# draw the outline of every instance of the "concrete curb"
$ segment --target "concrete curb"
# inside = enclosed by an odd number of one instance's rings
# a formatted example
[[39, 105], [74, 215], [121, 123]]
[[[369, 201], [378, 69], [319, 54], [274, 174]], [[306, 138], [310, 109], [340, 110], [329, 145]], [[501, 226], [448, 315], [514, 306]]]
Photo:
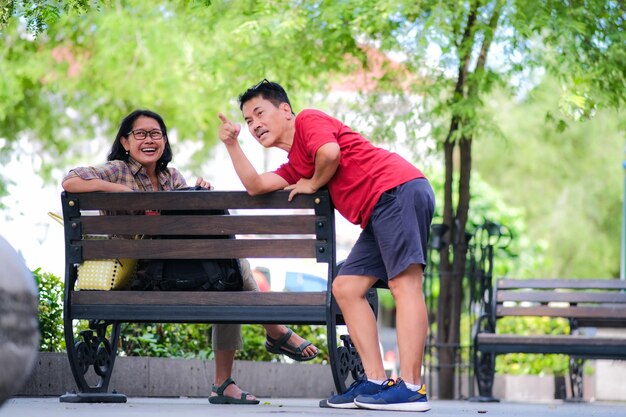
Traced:
[[[214, 362], [205, 360], [140, 357], [117, 357], [109, 389], [134, 397], [207, 397], [210, 393], [214, 372]], [[325, 398], [332, 394], [334, 390], [331, 369], [328, 365], [294, 363], [290, 364], [265, 362], [235, 361], [232, 377], [241, 388], [252, 393], [258, 397], [285, 398]], [[40, 352], [32, 373], [17, 395], [22, 396], [58, 396], [77, 389], [70, 368], [66, 354]]]

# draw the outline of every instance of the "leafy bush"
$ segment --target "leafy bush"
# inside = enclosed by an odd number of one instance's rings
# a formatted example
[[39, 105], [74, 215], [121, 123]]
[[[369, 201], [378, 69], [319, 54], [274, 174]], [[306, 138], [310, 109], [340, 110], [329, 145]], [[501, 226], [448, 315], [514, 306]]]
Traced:
[[[209, 360], [214, 359], [211, 343], [211, 324], [140, 324], [132, 323], [122, 326], [122, 349], [125, 356], [145, 356], [170, 357], [199, 358]], [[237, 352], [235, 359], [257, 361], [285, 361], [285, 357], [267, 352], [265, 348], [265, 329], [260, 325], [242, 325], [243, 348]], [[315, 326], [302, 325], [298, 326], [290, 326], [294, 332], [313, 343], [321, 350], [317, 358], [310, 362], [314, 363], [320, 363], [328, 360], [328, 352], [326, 346], [326, 332], [324, 326]]]
[[153, 323], [147, 324], [130, 323], [122, 325], [121, 335], [122, 339], [121, 345], [122, 350], [126, 356], [176, 357], [210, 359], [212, 355], [209, 342], [210, 326], [205, 324]]
[[63, 334], [63, 291], [64, 283], [60, 278], [50, 273], [42, 273], [40, 267], [32, 272], [38, 286], [39, 298], [39, 312], [40, 346], [38, 350], [48, 352], [57, 352], [65, 350], [65, 342]]
[[[569, 356], [565, 355], [551, 354], [533, 354], [513, 353], [515, 354], [498, 355], [496, 358], [496, 372], [504, 374], [523, 374], [536, 375], [551, 374], [560, 376], [568, 374], [569, 364]], [[521, 335], [562, 335], [569, 334], [570, 328], [567, 320], [559, 318], [535, 317], [506, 317], [498, 320], [498, 332], [501, 333]]]
[[[243, 349], [237, 352], [236, 358], [244, 360], [285, 362], [286, 356], [272, 354], [265, 349], [265, 329], [260, 325], [243, 325], [242, 332], [244, 343]], [[326, 326], [296, 325], [289, 326], [292, 330], [303, 338], [313, 343], [320, 351], [318, 357], [306, 363], [324, 363], [329, 361], [329, 356], [327, 346]]]

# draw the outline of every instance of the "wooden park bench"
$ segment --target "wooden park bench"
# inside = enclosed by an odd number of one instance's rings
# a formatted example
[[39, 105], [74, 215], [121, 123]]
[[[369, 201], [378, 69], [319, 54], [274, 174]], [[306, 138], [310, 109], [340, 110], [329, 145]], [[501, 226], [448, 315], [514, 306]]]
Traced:
[[[614, 279], [499, 279], [493, 291], [493, 296], [476, 324], [474, 334], [474, 368], [480, 396], [477, 401], [498, 401], [493, 396], [492, 390], [495, 376], [495, 358], [497, 354], [516, 353], [562, 354], [570, 355], [570, 378], [573, 400], [583, 400], [583, 363], [585, 359], [607, 359], [622, 360], [626, 359], [626, 335], [622, 337], [607, 337], [595, 335], [591, 332], [582, 332], [586, 328], [626, 328], [626, 281]], [[498, 332], [498, 320], [504, 317], [539, 317], [562, 318], [569, 320], [570, 332], [566, 335], [550, 335], [538, 334], [528, 335], [502, 334]]]
[[[344, 322], [331, 294], [332, 279], [336, 276], [336, 261], [334, 209], [327, 190], [323, 190], [313, 195], [298, 195], [292, 202], [288, 202], [288, 192], [284, 191], [253, 197], [242, 191], [189, 191], [62, 194], [66, 252], [66, 269], [64, 303], [64, 324], [67, 353], [78, 391], [60, 397], [63, 402], [125, 402], [124, 394], [107, 393], [116, 358], [121, 323], [138, 322], [173, 323], [198, 323], [301, 324], [326, 325], [330, 362], [334, 383], [338, 392], [345, 392], [347, 376], [358, 377], [363, 373], [360, 360], [348, 337], [344, 336], [338, 342], [336, 326]], [[154, 259], [265, 258], [311, 258], [328, 265], [327, 290], [319, 292], [262, 292], [94, 291], [76, 291], [77, 265], [87, 259]], [[125, 239], [91, 240], [87, 235], [143, 235], [141, 240]], [[190, 215], [189, 210], [226, 210], [229, 215]], [[76, 335], [73, 327], [77, 320], [88, 320], [90, 329]], [[180, 211], [179, 215], [141, 215], [147, 210], [175, 214]], [[370, 292], [370, 303], [374, 306], [377, 302], [375, 292]], [[224, 235], [238, 237], [234, 239], [224, 239]]]

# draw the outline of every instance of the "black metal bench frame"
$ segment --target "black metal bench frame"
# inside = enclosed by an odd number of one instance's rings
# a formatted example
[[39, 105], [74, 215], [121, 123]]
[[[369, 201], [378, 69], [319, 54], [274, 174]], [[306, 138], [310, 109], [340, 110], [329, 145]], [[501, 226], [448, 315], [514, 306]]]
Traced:
[[[62, 402], [125, 402], [124, 394], [107, 393], [116, 357], [121, 323], [135, 322], [312, 324], [326, 325], [331, 369], [337, 392], [345, 392], [348, 375], [355, 379], [363, 374], [362, 364], [348, 336], [342, 336], [337, 340], [336, 326], [343, 323], [341, 314], [331, 294], [332, 281], [337, 271], [335, 240], [334, 208], [326, 189], [312, 195], [298, 195], [291, 203], [287, 200], [288, 192], [281, 191], [253, 197], [242, 191], [190, 191], [74, 194], [65, 192], [61, 195], [65, 232], [66, 270], [64, 300], [64, 324], [68, 358], [79, 391], [61, 396]], [[263, 292], [76, 291], [77, 265], [86, 260], [112, 258], [159, 259], [252, 258], [313, 258], [328, 265], [328, 287], [324, 292]], [[125, 235], [160, 236], [168, 239], [125, 239], [89, 240], [84, 237], [94, 235]], [[189, 215], [189, 210], [230, 210], [230, 215]], [[88, 320], [90, 329], [74, 335], [74, 320]], [[150, 216], [136, 214], [146, 210], [174, 212], [180, 210], [185, 214]], [[368, 296], [372, 309], [377, 307], [376, 291], [372, 290]], [[239, 238], [223, 240], [224, 234]]]
[[[583, 398], [583, 364], [586, 359], [607, 359], [626, 360], [626, 338], [601, 337], [579, 334], [582, 328], [626, 328], [626, 281], [614, 279], [499, 279], [493, 291], [489, 290], [484, 309], [474, 328], [474, 370], [480, 395], [471, 400], [484, 402], [499, 401], [493, 395], [493, 385], [495, 377], [495, 358], [497, 354], [516, 353], [562, 354], [570, 355], [570, 367], [569, 374], [572, 392], [572, 400], [580, 402]], [[511, 317], [540, 317], [565, 318], [570, 322], [570, 335], [514, 335], [497, 333], [498, 318]]]

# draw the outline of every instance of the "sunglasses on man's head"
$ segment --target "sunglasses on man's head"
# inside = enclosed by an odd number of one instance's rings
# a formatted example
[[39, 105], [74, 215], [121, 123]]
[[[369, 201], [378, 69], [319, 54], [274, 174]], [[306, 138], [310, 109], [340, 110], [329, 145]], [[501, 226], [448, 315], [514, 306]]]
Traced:
[[252, 90], [256, 90], [257, 89], [263, 85], [268, 84], [266, 85], [272, 86], [272, 82], [271, 82], [265, 78], [264, 79], [252, 87]]

